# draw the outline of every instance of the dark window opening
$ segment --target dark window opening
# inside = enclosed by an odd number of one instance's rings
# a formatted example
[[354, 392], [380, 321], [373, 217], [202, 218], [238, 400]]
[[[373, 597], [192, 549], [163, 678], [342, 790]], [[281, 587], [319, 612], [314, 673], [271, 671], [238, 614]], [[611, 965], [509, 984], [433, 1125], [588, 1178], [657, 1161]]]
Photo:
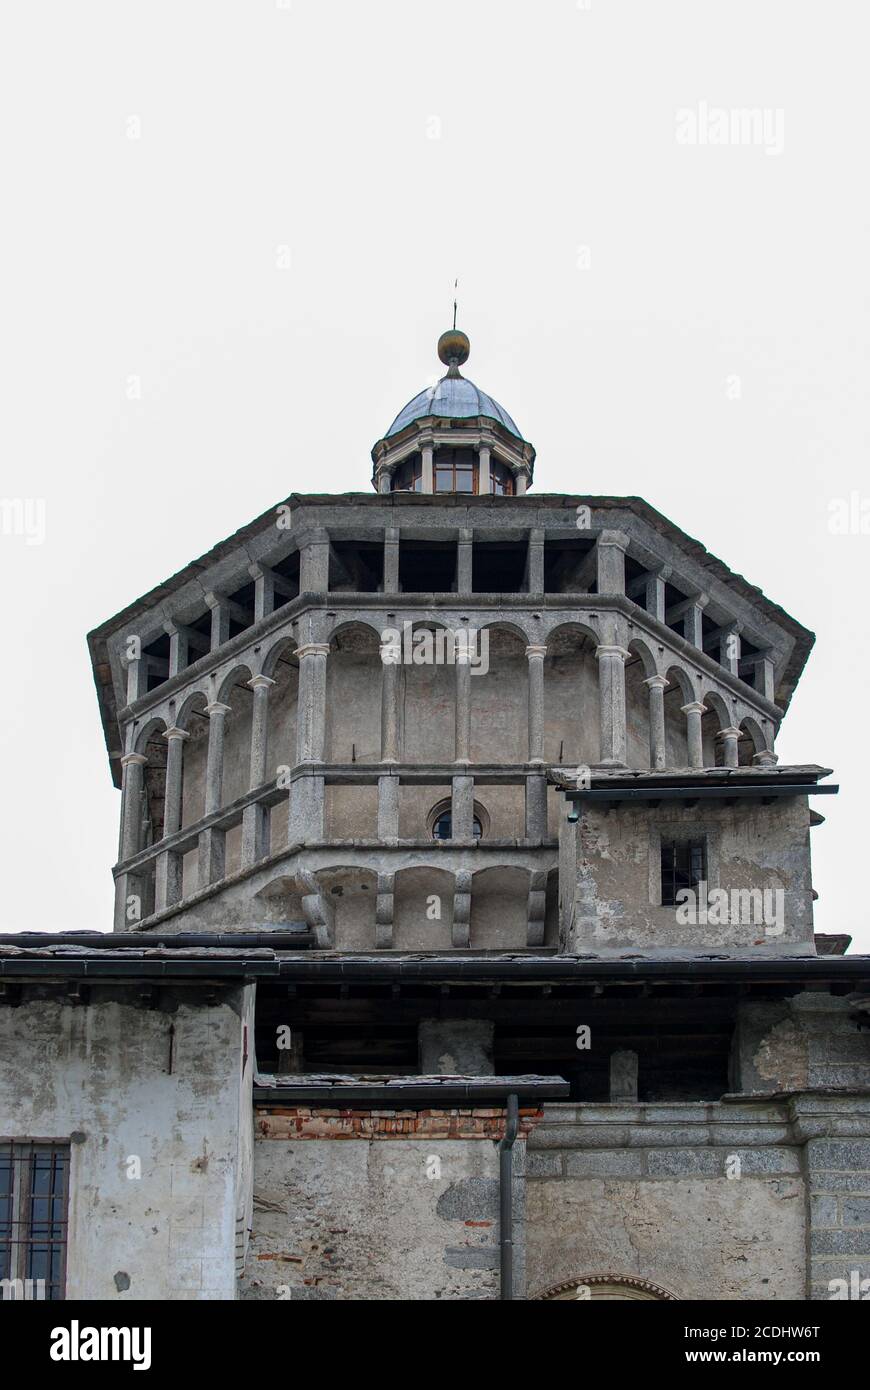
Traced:
[[255, 612], [255, 586], [253, 580], [231, 594], [227, 596], [230, 607], [229, 622], [229, 639], [233, 638], [246, 630], [253, 625]]
[[468, 447], [444, 447], [435, 451], [434, 462], [435, 492], [478, 493], [478, 456], [476, 450]]
[[677, 905], [677, 893], [683, 889], [695, 890], [699, 883], [706, 880], [706, 842], [702, 839], [661, 842], [661, 900], [663, 906]]
[[422, 457], [421, 453], [416, 453], [401, 463], [394, 471], [391, 481], [391, 491], [401, 491], [422, 492], [423, 488], [422, 469]]
[[456, 583], [457, 549], [455, 541], [441, 543], [400, 540], [399, 577], [400, 590], [404, 593], [449, 593], [455, 591]]
[[383, 544], [378, 542], [333, 542], [330, 548], [329, 579], [329, 591], [337, 592], [376, 593], [383, 589], [383, 569], [384, 557]]
[[[0, 1144], [0, 1280], [17, 1282], [11, 1289], [7, 1281], [0, 1285], [0, 1300], [21, 1297], [60, 1301], [64, 1296], [68, 1193], [69, 1147], [64, 1145], [7, 1142]], [[34, 1281], [30, 1287], [23, 1281]]]
[[[433, 825], [432, 835], [434, 839], [445, 840], [452, 839], [452, 810], [445, 810], [438, 816]], [[482, 826], [479, 817], [473, 816], [473, 837], [479, 840], [482, 836]]]
[[300, 594], [300, 554], [299, 550], [294, 550], [281, 560], [270, 567], [280, 582], [275, 591], [275, 609], [281, 607], [290, 602]]
[[760, 649], [747, 640], [741, 634], [740, 641], [740, 659], [738, 665], [738, 677], [756, 690], [760, 689], [761, 684], [760, 673], [758, 668], [757, 659], [760, 654]]
[[597, 589], [597, 560], [594, 541], [590, 538], [545, 540], [544, 553], [544, 593], [595, 593]]
[[159, 687], [168, 679], [169, 672], [170, 638], [165, 634], [142, 648], [142, 655], [145, 665], [145, 693], [149, 693]]
[[685, 611], [672, 620], [668, 618], [669, 611], [685, 602], [686, 596], [672, 585], [666, 581], [665, 586], [665, 620], [667, 626], [681, 637], [685, 637], [686, 629], [686, 615]]
[[515, 496], [515, 480], [512, 471], [505, 465], [497, 460], [491, 459], [490, 466], [490, 490], [493, 495], [502, 496]]
[[523, 542], [511, 543], [481, 542], [475, 541], [472, 550], [472, 591], [476, 593], [518, 593], [526, 591], [527, 544]]

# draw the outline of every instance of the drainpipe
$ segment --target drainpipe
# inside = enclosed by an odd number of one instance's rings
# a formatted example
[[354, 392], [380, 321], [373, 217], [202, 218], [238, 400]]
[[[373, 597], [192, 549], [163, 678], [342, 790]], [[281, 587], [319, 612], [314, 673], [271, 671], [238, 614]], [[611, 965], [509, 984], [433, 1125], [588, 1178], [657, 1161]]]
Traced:
[[505, 1133], [499, 1147], [500, 1189], [500, 1300], [513, 1300], [513, 1150], [518, 1131], [518, 1098], [516, 1093], [511, 1093], [507, 1099], [507, 1113]]

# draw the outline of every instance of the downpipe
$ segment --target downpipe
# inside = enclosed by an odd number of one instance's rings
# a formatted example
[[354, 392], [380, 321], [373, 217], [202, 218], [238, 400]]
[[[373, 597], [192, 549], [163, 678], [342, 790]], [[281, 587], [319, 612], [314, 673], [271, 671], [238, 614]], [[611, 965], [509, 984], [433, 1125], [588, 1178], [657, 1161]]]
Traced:
[[513, 1300], [513, 1150], [519, 1127], [518, 1114], [518, 1095], [512, 1092], [507, 1099], [506, 1124], [504, 1136], [499, 1145], [500, 1209], [500, 1300]]

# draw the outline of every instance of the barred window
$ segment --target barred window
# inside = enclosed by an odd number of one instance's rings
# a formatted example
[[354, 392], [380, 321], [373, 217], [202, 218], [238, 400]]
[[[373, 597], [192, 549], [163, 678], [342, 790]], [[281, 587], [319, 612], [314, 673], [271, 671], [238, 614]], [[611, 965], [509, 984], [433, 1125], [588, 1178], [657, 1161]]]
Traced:
[[695, 890], [700, 882], [706, 880], [706, 841], [702, 839], [665, 841], [661, 842], [661, 905], [676, 905], [678, 892], [685, 888]]
[[61, 1144], [0, 1141], [0, 1299], [37, 1298], [56, 1301], [64, 1298], [67, 1233], [70, 1146]]

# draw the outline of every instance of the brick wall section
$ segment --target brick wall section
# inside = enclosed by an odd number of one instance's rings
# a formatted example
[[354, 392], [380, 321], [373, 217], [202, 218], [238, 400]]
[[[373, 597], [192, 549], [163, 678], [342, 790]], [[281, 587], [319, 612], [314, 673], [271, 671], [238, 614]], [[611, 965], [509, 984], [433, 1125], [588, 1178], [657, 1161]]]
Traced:
[[[276, 1108], [256, 1107], [255, 1112], [255, 1130], [260, 1139], [291, 1140], [309, 1139], [364, 1140], [424, 1139], [441, 1140], [481, 1140], [498, 1141], [504, 1137], [506, 1112], [503, 1108], [386, 1110], [331, 1109], [318, 1107], [295, 1106]], [[543, 1115], [542, 1109], [520, 1108], [519, 1135], [526, 1138]]]

